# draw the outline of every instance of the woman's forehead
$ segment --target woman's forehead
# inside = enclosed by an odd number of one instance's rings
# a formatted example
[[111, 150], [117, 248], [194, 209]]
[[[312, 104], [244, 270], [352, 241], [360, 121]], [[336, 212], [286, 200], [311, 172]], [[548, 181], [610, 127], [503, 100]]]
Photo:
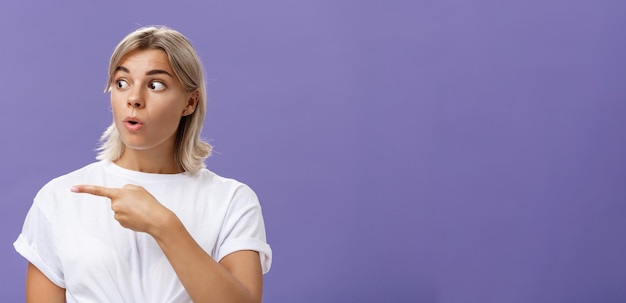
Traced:
[[148, 71], [157, 69], [172, 72], [172, 69], [167, 55], [164, 50], [156, 49], [146, 49], [142, 50], [134, 50], [123, 56], [116, 68], [116, 70], [122, 67], [131, 72], [135, 70], [144, 70]]

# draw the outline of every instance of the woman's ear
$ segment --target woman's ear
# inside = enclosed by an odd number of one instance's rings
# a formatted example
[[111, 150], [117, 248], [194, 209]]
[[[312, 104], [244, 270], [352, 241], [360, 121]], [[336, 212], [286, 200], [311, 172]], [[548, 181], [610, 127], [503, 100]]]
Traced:
[[187, 104], [182, 114], [183, 116], [187, 116], [192, 114], [195, 110], [196, 109], [199, 98], [200, 95], [198, 90], [194, 91], [195, 92], [190, 93], [187, 102]]

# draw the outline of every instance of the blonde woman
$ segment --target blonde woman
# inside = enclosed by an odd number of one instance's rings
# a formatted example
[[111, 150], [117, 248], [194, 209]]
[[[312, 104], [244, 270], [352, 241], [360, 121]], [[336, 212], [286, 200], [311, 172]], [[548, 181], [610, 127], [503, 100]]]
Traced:
[[107, 88], [110, 92], [113, 123], [104, 133], [96, 162], [49, 182], [39, 191], [25, 220], [22, 232], [14, 244], [16, 250], [28, 260], [26, 302], [261, 302], [263, 275], [271, 266], [271, 247], [267, 244], [261, 208], [254, 192], [247, 186], [235, 180], [221, 177], [204, 168], [204, 160], [210, 155], [211, 146], [200, 139], [206, 105], [206, 95], [202, 65], [191, 43], [180, 32], [164, 27], [146, 27], [132, 32], [118, 44], [110, 60]]

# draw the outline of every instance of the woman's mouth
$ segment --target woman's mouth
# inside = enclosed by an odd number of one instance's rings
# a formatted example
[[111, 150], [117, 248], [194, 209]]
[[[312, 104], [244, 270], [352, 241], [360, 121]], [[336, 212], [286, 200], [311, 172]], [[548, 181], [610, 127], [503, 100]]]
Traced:
[[141, 120], [135, 117], [129, 117], [124, 120], [124, 124], [128, 130], [133, 132], [138, 131], [142, 128], [143, 124]]

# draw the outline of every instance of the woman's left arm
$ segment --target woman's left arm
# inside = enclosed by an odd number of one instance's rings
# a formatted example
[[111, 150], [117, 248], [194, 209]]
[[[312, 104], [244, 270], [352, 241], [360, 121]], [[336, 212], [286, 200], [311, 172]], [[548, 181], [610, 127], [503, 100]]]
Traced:
[[234, 252], [226, 256], [217, 264], [197, 243], [188, 232], [175, 214], [171, 213], [165, 223], [156, 231], [152, 235], [160, 246], [187, 291], [194, 302], [261, 302], [263, 284], [262, 269], [258, 252], [247, 250]]

